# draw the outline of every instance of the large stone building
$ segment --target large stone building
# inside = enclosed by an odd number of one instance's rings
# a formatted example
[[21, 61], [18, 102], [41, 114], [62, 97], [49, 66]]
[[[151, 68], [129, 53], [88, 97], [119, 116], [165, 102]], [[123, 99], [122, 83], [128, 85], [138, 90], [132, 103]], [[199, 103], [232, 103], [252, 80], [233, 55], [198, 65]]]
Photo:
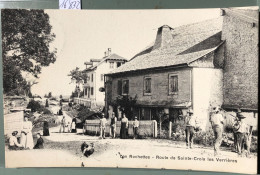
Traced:
[[235, 10], [227, 9], [223, 9], [224, 16], [222, 32], [222, 40], [225, 41], [225, 62], [223, 70], [224, 80], [224, 98], [223, 107], [230, 109], [235, 109], [240, 108], [245, 111], [258, 111], [258, 83], [259, 51], [259, 41], [258, 34], [259, 30], [258, 23], [258, 10], [247, 10], [239, 9]]
[[[231, 111], [235, 111], [239, 108], [252, 110], [246, 112], [257, 112], [257, 106], [258, 62], [256, 58], [258, 55], [258, 24], [256, 18], [257, 10], [245, 15], [244, 11], [233, 9], [222, 9], [222, 16], [218, 18], [178, 27], [173, 29], [169, 26], [165, 25], [158, 28], [157, 35], [154, 44], [136, 55], [126, 64], [106, 75], [106, 100], [108, 112], [110, 116], [113, 109], [115, 111], [114, 103], [117, 96], [123, 95], [131, 97], [137, 96], [137, 101], [133, 109], [133, 115], [128, 117], [138, 116], [140, 120], [147, 120], [156, 119], [161, 110], [169, 115], [169, 119], [174, 122], [181, 115], [185, 115], [188, 108], [193, 108], [195, 114], [198, 118], [202, 129], [206, 129], [210, 127], [209, 120], [209, 116], [213, 106], [222, 106], [228, 110], [233, 105]], [[240, 64], [244, 59], [247, 64]], [[238, 88], [240, 87], [247, 89], [247, 91]], [[242, 22], [235, 22], [241, 18]], [[233, 82], [238, 84], [229, 85]], [[255, 14], [254, 18], [251, 14]]]

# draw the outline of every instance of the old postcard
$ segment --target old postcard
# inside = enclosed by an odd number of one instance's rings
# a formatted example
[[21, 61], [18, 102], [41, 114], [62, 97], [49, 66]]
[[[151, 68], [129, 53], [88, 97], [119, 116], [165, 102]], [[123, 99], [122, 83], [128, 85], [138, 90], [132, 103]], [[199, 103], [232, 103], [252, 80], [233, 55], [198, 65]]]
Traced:
[[22, 167], [103, 167], [173, 169], [228, 172], [257, 174], [258, 124], [258, 65], [259, 47], [258, 32], [259, 28], [258, 7], [207, 9], [150, 10], [45, 10], [5, 9], [1, 11], [4, 104], [5, 150], [5, 162], [7, 168]]

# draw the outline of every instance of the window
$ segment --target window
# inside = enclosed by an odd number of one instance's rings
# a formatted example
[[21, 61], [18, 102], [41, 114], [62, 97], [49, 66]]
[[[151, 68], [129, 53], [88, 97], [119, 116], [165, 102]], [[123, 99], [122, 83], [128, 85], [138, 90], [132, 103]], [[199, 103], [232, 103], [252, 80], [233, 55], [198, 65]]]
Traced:
[[94, 89], [95, 88], [91, 87], [91, 95], [94, 95]]
[[129, 93], [129, 80], [123, 80], [122, 83], [122, 94], [125, 95]]
[[114, 62], [110, 62], [110, 68], [113, 69], [114, 67]]
[[102, 82], [104, 79], [104, 74], [101, 74], [101, 78], [100, 76]]
[[88, 89], [86, 88], [84, 88], [84, 96], [87, 96], [88, 92]]
[[144, 80], [144, 95], [150, 95], [151, 93], [151, 77], [145, 77]]
[[118, 95], [122, 95], [122, 80], [118, 80]]
[[169, 75], [169, 94], [177, 94], [178, 90], [178, 76], [176, 75]]
[[93, 74], [91, 74], [91, 82], [93, 82]]
[[117, 62], [117, 67], [120, 67], [121, 65], [121, 63], [119, 62]]
[[87, 95], [89, 99], [90, 97], [90, 88], [88, 86], [87, 91]]

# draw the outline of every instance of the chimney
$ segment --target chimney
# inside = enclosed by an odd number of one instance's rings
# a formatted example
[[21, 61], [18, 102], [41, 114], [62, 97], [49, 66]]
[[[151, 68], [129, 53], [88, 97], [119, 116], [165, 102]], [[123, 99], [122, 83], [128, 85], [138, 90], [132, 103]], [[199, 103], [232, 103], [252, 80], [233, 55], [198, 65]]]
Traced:
[[107, 55], [107, 51], [104, 52], [104, 57], [108, 56]]
[[108, 57], [111, 53], [111, 48], [108, 48], [107, 55]]
[[155, 43], [153, 47], [153, 50], [158, 49], [162, 49], [170, 47], [170, 44], [172, 41], [173, 40], [172, 33], [173, 28], [172, 28], [167, 25], [164, 25], [159, 28], [158, 29], [156, 38]]
[[93, 62], [85, 62], [86, 68], [86, 69], [93, 66]]

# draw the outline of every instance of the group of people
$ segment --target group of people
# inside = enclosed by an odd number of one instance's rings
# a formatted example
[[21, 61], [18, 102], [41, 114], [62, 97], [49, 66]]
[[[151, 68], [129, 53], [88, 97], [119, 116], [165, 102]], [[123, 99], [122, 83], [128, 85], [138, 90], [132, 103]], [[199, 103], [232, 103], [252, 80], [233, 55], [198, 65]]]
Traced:
[[[37, 140], [35, 146], [33, 142], [32, 127], [32, 122], [28, 120], [28, 117], [24, 117], [24, 120], [23, 125], [21, 131], [20, 140], [18, 143], [18, 131], [13, 131], [12, 134], [9, 139], [9, 149], [12, 150], [32, 149], [41, 149], [43, 148], [43, 144], [44, 142], [42, 138], [40, 133], [38, 133], [36, 134]], [[47, 132], [46, 130], [45, 133]]]
[[[240, 111], [236, 113], [235, 119], [233, 124], [234, 142], [234, 151], [241, 155], [243, 150], [245, 149], [249, 154], [250, 152], [250, 140], [251, 136], [250, 133], [249, 128], [244, 119], [247, 118], [243, 115], [242, 115], [241, 111]], [[222, 109], [219, 107], [214, 107], [211, 115], [210, 116], [210, 122], [213, 130], [214, 136], [214, 155], [216, 156], [220, 154], [220, 147], [222, 142], [224, 126], [224, 117], [222, 113], [221, 112]], [[186, 125], [185, 131], [186, 137], [186, 142], [187, 148], [193, 148], [193, 140], [196, 128], [197, 129], [199, 128], [196, 116], [193, 115], [193, 110], [189, 109], [187, 113], [187, 115], [184, 120]]]
[[[124, 113], [123, 116], [121, 120], [120, 137], [122, 139], [127, 139], [128, 137], [129, 122], [128, 119]], [[117, 126], [116, 127], [117, 119], [114, 112], [112, 114], [110, 125], [111, 136], [112, 138], [116, 138]], [[105, 138], [105, 134], [106, 128], [107, 120], [104, 113], [102, 113], [102, 118], [100, 120], [100, 135], [103, 140]], [[138, 120], [136, 116], [135, 119], [133, 122], [133, 137], [135, 140], [138, 136], [139, 121]]]
[[68, 123], [65, 116], [64, 115], [60, 122], [60, 128], [59, 132], [61, 133], [62, 131], [63, 133], [66, 132], [67, 129], [67, 132], [75, 133], [77, 132], [76, 127], [76, 117], [73, 118], [70, 124], [69, 120]]

